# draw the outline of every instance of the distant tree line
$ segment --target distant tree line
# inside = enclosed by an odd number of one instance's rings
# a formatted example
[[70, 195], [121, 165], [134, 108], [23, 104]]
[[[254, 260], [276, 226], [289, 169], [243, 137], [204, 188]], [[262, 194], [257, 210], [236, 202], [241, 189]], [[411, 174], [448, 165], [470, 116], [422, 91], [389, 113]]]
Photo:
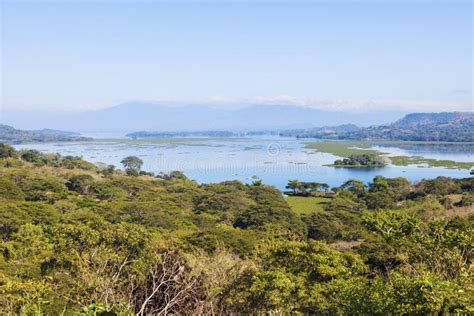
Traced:
[[285, 192], [289, 195], [298, 196], [302, 196], [317, 195], [320, 193], [327, 193], [329, 189], [329, 185], [325, 183], [313, 182], [305, 182], [297, 180], [290, 180], [287, 185], [285, 189], [289, 189], [292, 191]]

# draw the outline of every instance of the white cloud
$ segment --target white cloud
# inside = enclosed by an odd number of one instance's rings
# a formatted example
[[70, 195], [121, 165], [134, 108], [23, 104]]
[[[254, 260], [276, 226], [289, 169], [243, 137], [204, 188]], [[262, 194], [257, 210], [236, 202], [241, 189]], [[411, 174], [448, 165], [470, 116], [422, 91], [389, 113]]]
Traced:
[[457, 100], [439, 101], [426, 100], [386, 99], [371, 99], [367, 100], [347, 99], [324, 99], [313, 97], [295, 97], [287, 95], [271, 96], [269, 97], [259, 96], [248, 99], [247, 102], [255, 104], [267, 104], [271, 105], [280, 104], [288, 104], [298, 106], [315, 108], [324, 110], [341, 111], [376, 110], [391, 110], [414, 111], [473, 111], [472, 102], [465, 102]]
[[[40, 109], [36, 109], [36, 111], [77, 111], [98, 110], [129, 102], [138, 102], [173, 107], [193, 104], [225, 109], [233, 109], [245, 107], [251, 105], [289, 105], [312, 108], [329, 111], [358, 111], [391, 110], [411, 112], [474, 111], [472, 102], [456, 100], [437, 101], [427, 100], [387, 99], [371, 99], [367, 100], [335, 98], [331, 99], [326, 99], [314, 97], [298, 97], [287, 95], [265, 96], [256, 96], [248, 98], [234, 98], [218, 95], [214, 95], [208, 97], [189, 100], [181, 99], [167, 100], [163, 99], [159, 100], [146, 100], [142, 99], [120, 100], [115, 100], [112, 102], [97, 102], [69, 107], [51, 107]], [[30, 111], [32, 108], [22, 107], [15, 107], [14, 110], [26, 111]], [[9, 108], [0, 106], [0, 109], [7, 109]]]

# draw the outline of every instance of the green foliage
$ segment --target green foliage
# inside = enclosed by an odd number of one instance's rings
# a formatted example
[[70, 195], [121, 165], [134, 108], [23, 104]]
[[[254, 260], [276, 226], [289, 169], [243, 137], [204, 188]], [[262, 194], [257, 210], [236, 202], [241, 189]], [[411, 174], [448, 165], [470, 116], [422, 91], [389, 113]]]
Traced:
[[345, 158], [334, 161], [334, 166], [341, 167], [382, 167], [386, 165], [385, 161], [377, 155], [361, 154], [363, 155], [351, 155], [347, 158]]
[[330, 293], [331, 283], [339, 279], [346, 279], [364, 272], [365, 268], [363, 263], [358, 256], [350, 253], [343, 253], [332, 249], [324, 243], [312, 241], [313, 242], [280, 242], [264, 246], [257, 255], [259, 267], [243, 278], [238, 288], [239, 290], [243, 287], [247, 289], [246, 297], [239, 297], [240, 293], [236, 293], [238, 308], [242, 310], [253, 311], [271, 311], [277, 313], [324, 313], [330, 311], [331, 301]]
[[352, 240], [356, 240], [360, 238], [362, 234], [360, 229], [361, 221], [360, 217], [353, 213], [343, 210], [330, 211], [332, 212], [324, 211], [316, 212], [303, 218], [308, 230], [308, 237], [317, 240], [323, 240], [329, 242], [333, 242], [339, 240], [344, 240], [348, 241]]
[[470, 206], [474, 204], [474, 195], [471, 193], [464, 193], [462, 196], [461, 200], [456, 204], [459, 206]]
[[11, 169], [4, 175], [10, 179], [24, 192], [26, 201], [45, 201], [51, 203], [64, 197], [66, 193], [66, 188], [62, 182], [55, 177], [26, 169]]
[[1, 176], [0, 181], [0, 199], [11, 200], [24, 200], [24, 196], [25, 196], [22, 190], [11, 180], [7, 178]]
[[0, 144], [0, 158], [4, 159], [7, 158], [16, 158], [17, 156], [16, 150], [11, 146], [1, 143]]
[[390, 208], [394, 206], [395, 204], [395, 200], [394, 202], [393, 196], [386, 192], [378, 191], [376, 192], [372, 192], [368, 193], [365, 197], [365, 201], [368, 208], [371, 209], [377, 209]]
[[415, 229], [419, 223], [419, 218], [409, 215], [402, 211], [387, 211], [383, 212], [373, 211], [367, 213], [362, 217], [365, 225], [369, 230], [378, 234], [387, 239], [397, 238], [411, 233]]
[[231, 224], [235, 221], [235, 218], [246, 210], [251, 206], [255, 205], [255, 201], [251, 197], [248, 188], [238, 182], [223, 182], [225, 183], [218, 184], [204, 185], [203, 187], [204, 191], [195, 195], [193, 199], [194, 206], [193, 211], [196, 214], [206, 213], [219, 216], [221, 220]]
[[462, 193], [461, 183], [458, 181], [453, 181], [452, 179], [444, 177], [437, 177], [439, 178], [429, 180], [425, 180], [421, 182], [417, 185], [417, 189], [422, 192], [426, 194], [444, 195], [451, 194], [457, 194]]
[[58, 222], [60, 218], [60, 214], [59, 211], [50, 205], [43, 202], [10, 202], [0, 204], [0, 231], [4, 236], [8, 236], [13, 232], [17, 231], [22, 225], [29, 223], [50, 225]]
[[101, 200], [118, 200], [125, 199], [128, 195], [126, 191], [122, 188], [115, 185], [113, 181], [106, 180], [104, 181], [92, 183], [90, 189], [92, 195], [97, 198]]
[[359, 197], [361, 197], [365, 195], [366, 191], [365, 185], [362, 181], [354, 179], [349, 179], [340, 186], [340, 190], [341, 189], [347, 190]]
[[289, 188], [298, 195], [285, 198], [281, 192], [257, 179], [250, 186], [237, 181], [200, 185], [178, 172], [159, 175], [155, 178], [137, 171], [132, 178], [109, 167], [96, 167], [79, 158], [23, 151], [19, 157], [8, 147], [0, 146], [1, 160], [0, 177], [0, 310], [7, 314], [38, 314], [119, 315], [167, 313], [181, 315], [196, 313], [207, 314], [360, 314], [375, 315], [398, 314], [469, 314], [474, 311], [472, 274], [474, 235], [472, 208], [473, 179], [436, 178], [411, 185], [406, 179], [377, 177], [367, 186], [356, 180], [350, 180], [329, 193], [326, 186], [316, 182], [290, 181]]
[[129, 156], [124, 158], [123, 158], [121, 162], [126, 170], [133, 170], [137, 172], [137, 174], [140, 170], [143, 164], [143, 159], [142, 161], [139, 157], [133, 156]]
[[128, 176], [137, 177], [141, 174], [140, 173], [138, 170], [131, 168], [126, 168], [125, 171]]
[[366, 208], [365, 203], [361, 200], [357, 198], [351, 193], [348, 191], [342, 191], [324, 207], [327, 212], [344, 211], [354, 213], [362, 213]]
[[36, 150], [26, 150], [22, 152], [21, 151], [20, 158], [28, 162], [30, 162], [37, 166], [41, 166], [46, 165], [47, 161], [44, 155], [38, 151]]
[[36, 150], [23, 150], [19, 152], [21, 159], [30, 163], [37, 167], [47, 166], [56, 167], [60, 167], [68, 169], [79, 169], [83, 170], [94, 171], [97, 169], [95, 165], [82, 159], [81, 157], [69, 156], [64, 156], [64, 157], [59, 154], [52, 154], [42, 153]]
[[304, 238], [306, 231], [304, 224], [296, 215], [287, 208], [269, 206], [263, 205], [265, 206], [253, 206], [238, 216], [234, 222], [234, 226], [245, 229], [260, 229], [273, 231], [278, 236], [285, 236], [291, 238]]
[[255, 231], [236, 228], [224, 224], [218, 225], [218, 226], [199, 231], [190, 236], [186, 237], [186, 241], [193, 245], [210, 253], [216, 251], [219, 247], [224, 246], [240, 256], [247, 257], [251, 254], [259, 238], [267, 237], [263, 234]]
[[471, 310], [470, 303], [460, 286], [454, 282], [441, 279], [434, 274], [429, 272], [422, 271], [418, 274], [411, 275], [406, 273], [394, 272], [387, 277], [379, 275], [372, 279], [358, 278], [353, 278], [349, 281], [340, 281], [334, 284], [334, 295], [340, 303], [336, 309], [339, 314], [389, 315], [387, 314], [403, 315], [461, 314], [468, 314]]
[[87, 174], [83, 174], [79, 175], [74, 175], [70, 177], [66, 184], [66, 186], [69, 190], [74, 191], [80, 194], [87, 194], [94, 181], [93, 177]]
[[77, 314], [83, 316], [103, 316], [108, 315], [112, 316], [113, 315], [117, 315], [114, 313], [108, 312], [108, 308], [105, 304], [97, 303], [99, 304], [94, 303], [81, 309]]
[[61, 167], [68, 169], [80, 169], [84, 170], [95, 171], [96, 169], [95, 165], [82, 159], [81, 157], [70, 156], [66, 156], [61, 159]]
[[312, 182], [302, 182], [298, 180], [290, 180], [285, 188], [293, 190], [285, 193], [289, 194], [287, 195], [301, 196], [316, 195], [317, 193], [324, 192], [328, 192], [329, 187], [326, 183]]

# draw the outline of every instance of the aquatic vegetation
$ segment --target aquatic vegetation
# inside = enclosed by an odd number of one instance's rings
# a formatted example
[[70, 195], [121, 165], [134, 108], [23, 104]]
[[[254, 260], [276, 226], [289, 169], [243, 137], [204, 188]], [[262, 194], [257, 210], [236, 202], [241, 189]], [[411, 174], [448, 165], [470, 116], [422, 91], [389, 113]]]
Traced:
[[[341, 157], [362, 156], [366, 155], [374, 157], [380, 157], [379, 159], [385, 160], [394, 165], [400, 166], [417, 165], [426, 165], [429, 167], [440, 167], [454, 169], [469, 169], [474, 167], [474, 162], [458, 162], [450, 160], [440, 160], [431, 158], [427, 158], [419, 156], [385, 156], [388, 154], [371, 148], [377, 145], [417, 145], [431, 145], [440, 146], [440, 143], [426, 142], [380, 142], [336, 141], [322, 141], [318, 142], [305, 142], [306, 147], [321, 152], [329, 153]], [[338, 166], [341, 164], [333, 164], [332, 166]], [[455, 144], [449, 143], [445, 143], [452, 146]], [[344, 167], [349, 167], [352, 165], [344, 165]], [[462, 146], [466, 146], [466, 144], [462, 144]]]

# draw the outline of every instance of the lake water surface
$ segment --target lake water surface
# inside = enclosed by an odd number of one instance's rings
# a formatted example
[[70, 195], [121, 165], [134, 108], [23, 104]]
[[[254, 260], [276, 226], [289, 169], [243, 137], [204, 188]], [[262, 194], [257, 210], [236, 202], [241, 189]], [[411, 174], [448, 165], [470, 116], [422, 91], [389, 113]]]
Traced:
[[[414, 183], [423, 178], [433, 178], [438, 176], [469, 177], [469, 170], [437, 168], [426, 168], [419, 166], [388, 166], [384, 168], [370, 169], [336, 168], [324, 166], [332, 163], [339, 157], [305, 148], [303, 141], [277, 137], [259, 137], [257, 138], [217, 138], [145, 139], [140, 140], [120, 139], [102, 139], [86, 142], [30, 144], [14, 145], [18, 149], [35, 149], [45, 152], [81, 156], [90, 162], [102, 162], [119, 166], [122, 158], [131, 155], [139, 156], [144, 162], [143, 170], [152, 171], [156, 173], [177, 170], [183, 171], [188, 177], [202, 183], [216, 182], [235, 179], [248, 183], [255, 177], [261, 178], [264, 183], [271, 184], [283, 190], [289, 179], [323, 182], [332, 186], [336, 186], [351, 178], [369, 182], [377, 175], [388, 177], [404, 176]], [[471, 146], [466, 148], [456, 147], [440, 148], [425, 146], [418, 147], [414, 146], [408, 147], [391, 144], [387, 146], [377, 146], [378, 150], [394, 155], [422, 156], [427, 158], [446, 159], [467, 162], [474, 161], [474, 151]]]

